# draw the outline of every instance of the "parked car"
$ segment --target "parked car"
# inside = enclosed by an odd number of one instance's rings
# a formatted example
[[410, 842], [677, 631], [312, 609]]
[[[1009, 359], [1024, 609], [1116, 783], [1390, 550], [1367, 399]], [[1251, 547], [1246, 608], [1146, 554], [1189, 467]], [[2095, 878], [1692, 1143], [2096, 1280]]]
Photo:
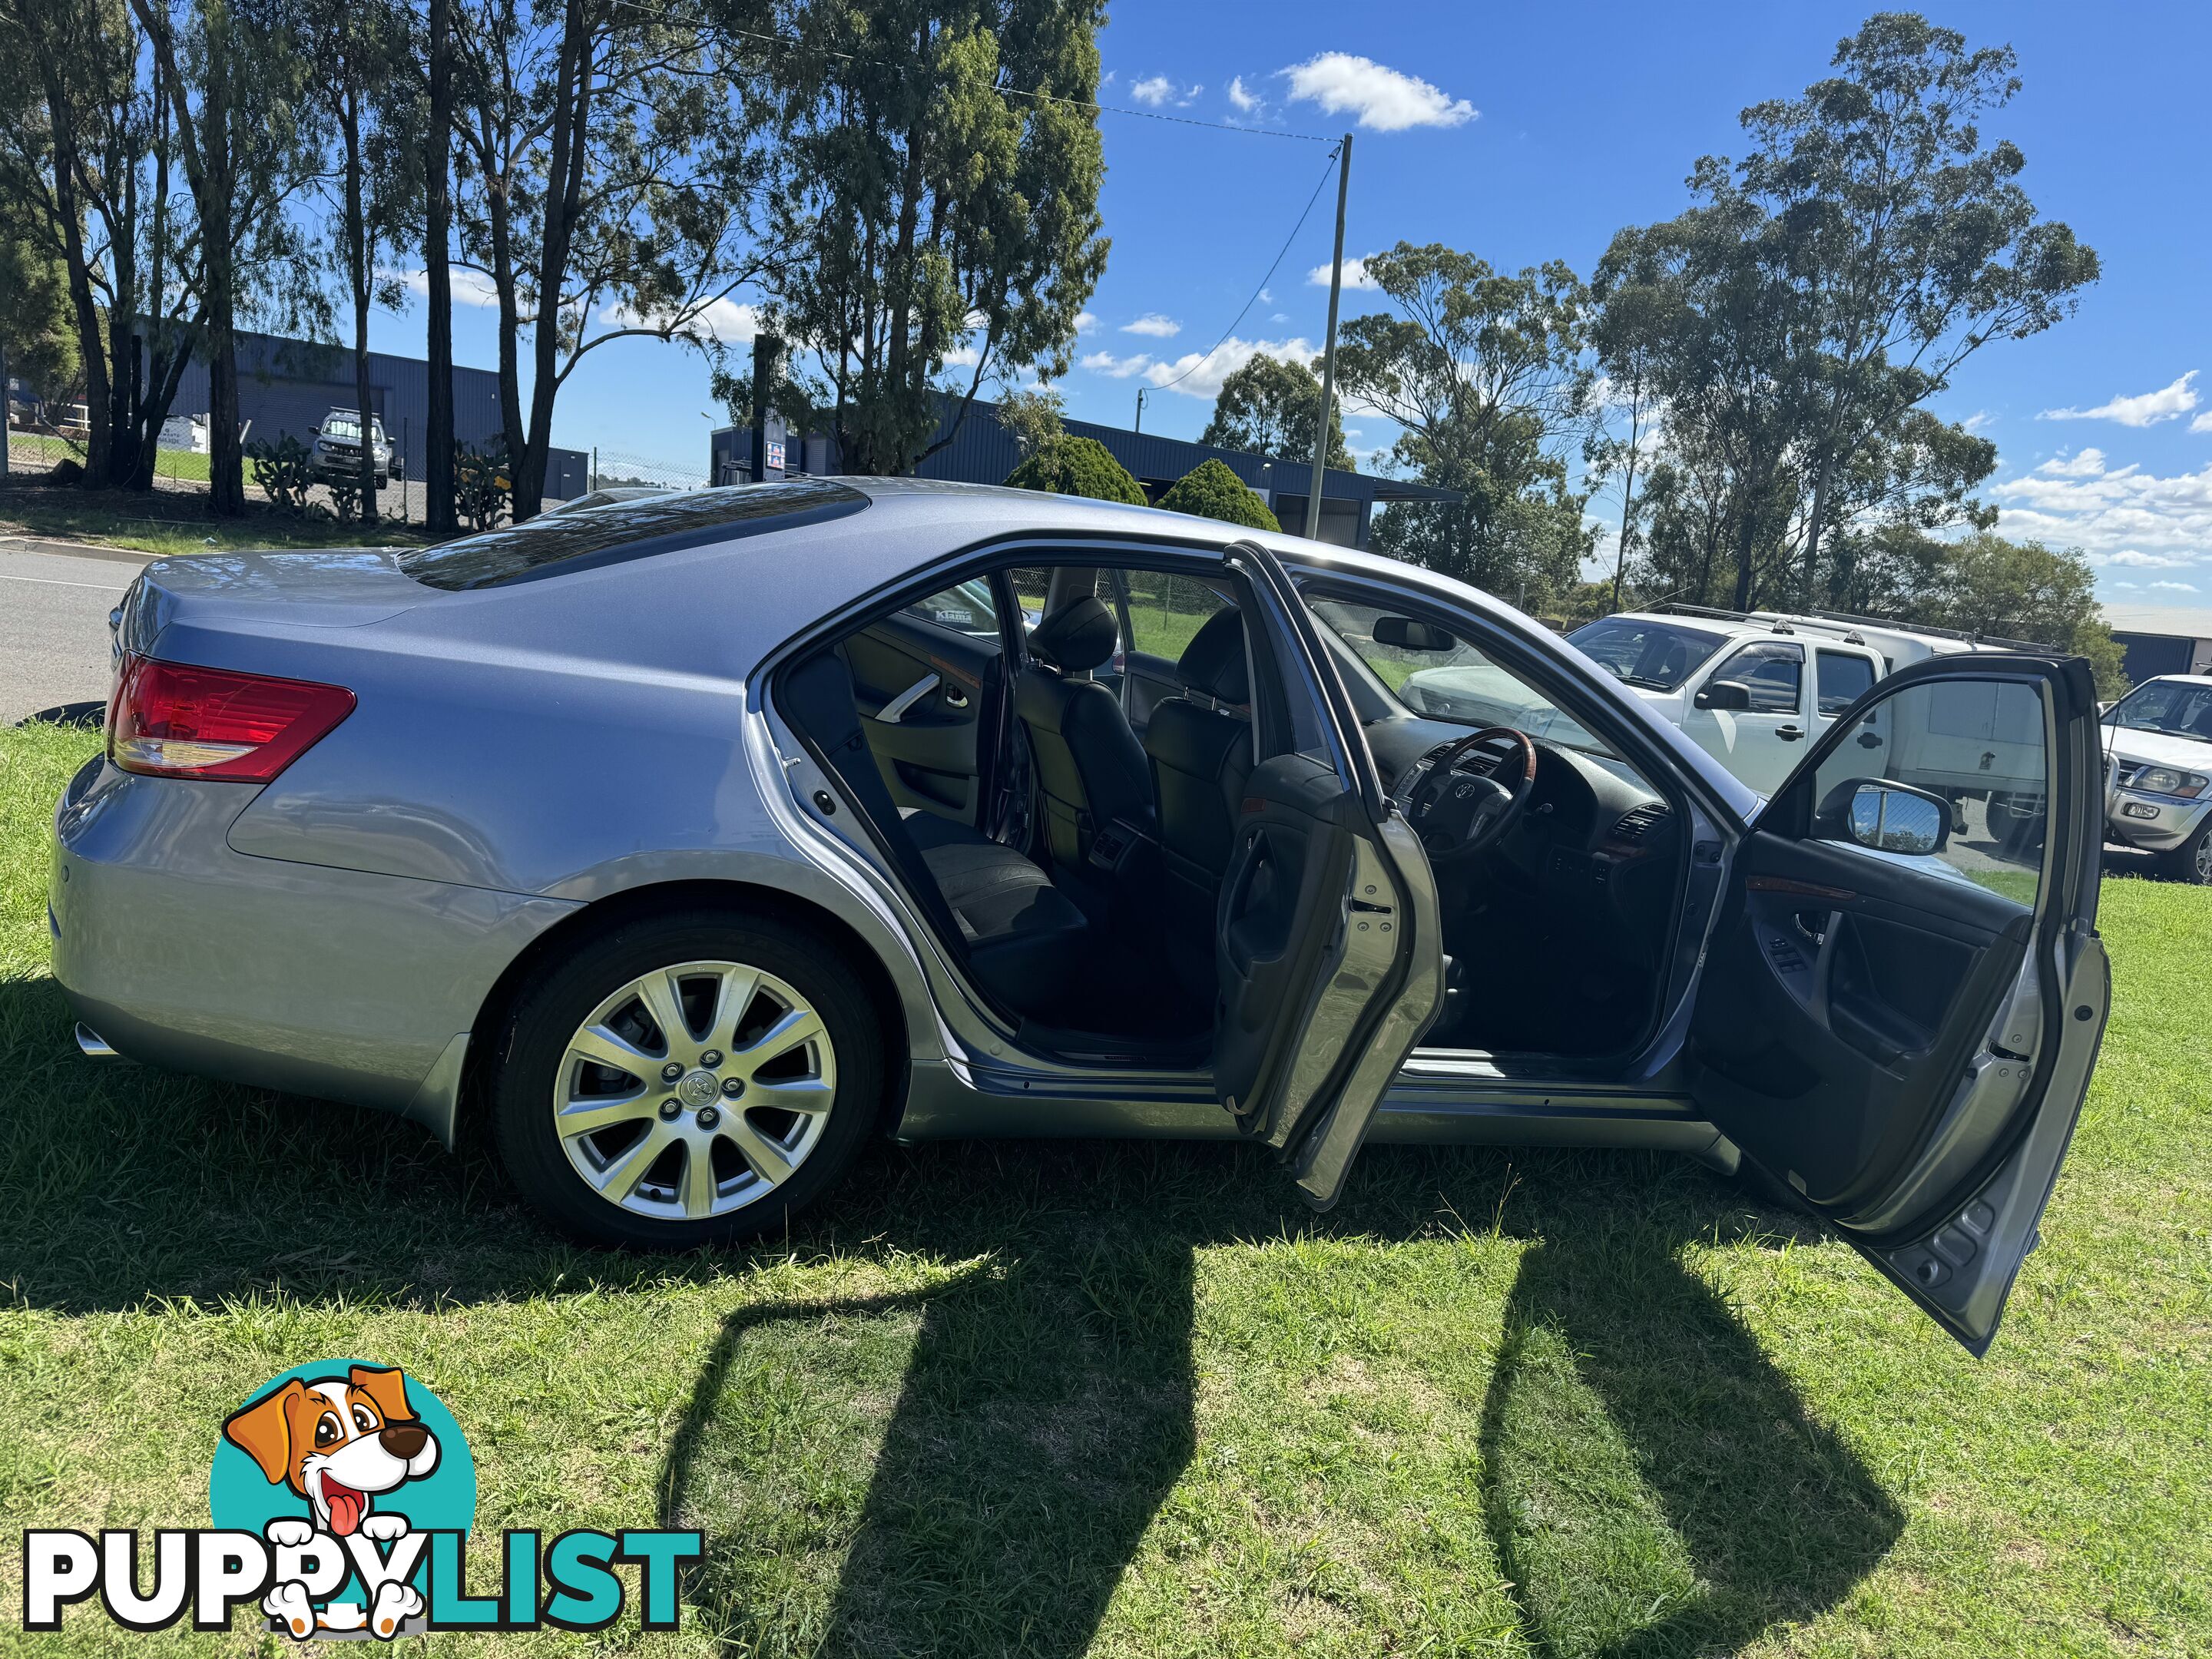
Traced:
[[[605, 1243], [673, 1249], [778, 1230], [832, 1190], [863, 1139], [1021, 1134], [1244, 1138], [1270, 1147], [1309, 1202], [1326, 1207], [1366, 1140], [1647, 1146], [1764, 1170], [1970, 1349], [1987, 1346], [2055, 1177], [2094, 1062], [2109, 988], [2095, 922], [2104, 813], [2096, 706], [2086, 664], [2006, 654], [1933, 659], [1881, 680], [1831, 721], [1765, 802], [1614, 676], [1511, 608], [1441, 575], [1347, 550], [1121, 504], [918, 480], [810, 479], [621, 501], [423, 548], [155, 561], [124, 600], [110, 746], [69, 783], [54, 819], [53, 963], [88, 1050], [399, 1112], [446, 1139], [482, 1120], [524, 1194], [560, 1226]], [[2049, 804], [2033, 857], [1954, 836], [1941, 800], [1893, 775], [1893, 755], [1947, 698], [1972, 693], [2037, 724], [2031, 781]], [[1398, 652], [1464, 647], [1514, 682], [1517, 725], [1480, 724], [1408, 705]]]
[[2103, 718], [2112, 770], [2106, 833], [2115, 842], [2158, 853], [2165, 873], [2185, 881], [2212, 884], [2212, 676], [2176, 675], [2148, 679], [2111, 708]]
[[[332, 409], [319, 425], [312, 428], [311, 469], [315, 478], [325, 483], [354, 483], [358, 481], [361, 449], [361, 422], [357, 410]], [[404, 477], [404, 459], [396, 455], [378, 416], [371, 416], [370, 428], [376, 488], [384, 489], [392, 477]]]

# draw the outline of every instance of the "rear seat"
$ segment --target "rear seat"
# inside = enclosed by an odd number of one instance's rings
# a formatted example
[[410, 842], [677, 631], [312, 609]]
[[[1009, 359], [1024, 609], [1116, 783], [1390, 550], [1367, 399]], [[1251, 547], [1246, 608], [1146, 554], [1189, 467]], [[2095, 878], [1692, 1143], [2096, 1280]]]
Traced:
[[910, 809], [901, 820], [960, 927], [975, 976], [1010, 1006], [1036, 1018], [1049, 1018], [1066, 995], [1088, 926], [1082, 911], [1054, 886], [1047, 872], [1024, 855], [960, 823]]

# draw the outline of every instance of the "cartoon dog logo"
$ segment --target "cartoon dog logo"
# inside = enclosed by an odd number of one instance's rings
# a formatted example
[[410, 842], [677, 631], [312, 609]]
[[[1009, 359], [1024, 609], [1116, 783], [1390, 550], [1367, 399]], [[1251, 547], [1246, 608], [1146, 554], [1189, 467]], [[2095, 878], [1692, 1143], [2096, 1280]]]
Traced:
[[[404, 1515], [371, 1513], [375, 1498], [433, 1473], [441, 1455], [437, 1439], [410, 1407], [402, 1370], [356, 1364], [343, 1378], [294, 1379], [225, 1420], [224, 1437], [248, 1455], [271, 1484], [286, 1486], [307, 1502], [313, 1522], [289, 1517], [270, 1522], [266, 1534], [273, 1545], [304, 1546], [318, 1530], [342, 1539], [358, 1532], [380, 1544], [404, 1537], [410, 1528]], [[401, 1620], [422, 1611], [420, 1593], [401, 1582], [382, 1584], [365, 1620], [356, 1605], [340, 1604], [315, 1612], [301, 1583], [277, 1584], [264, 1599], [264, 1607], [301, 1640], [316, 1632], [367, 1628], [386, 1639], [398, 1632]]]

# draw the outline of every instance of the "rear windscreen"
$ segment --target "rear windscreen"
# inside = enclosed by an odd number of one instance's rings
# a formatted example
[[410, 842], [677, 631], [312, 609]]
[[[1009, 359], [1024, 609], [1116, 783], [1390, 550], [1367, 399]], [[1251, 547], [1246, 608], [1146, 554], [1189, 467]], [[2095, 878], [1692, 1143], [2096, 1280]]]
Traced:
[[841, 518], [865, 508], [869, 497], [846, 485], [815, 478], [647, 497], [549, 516], [398, 556], [403, 573], [434, 589], [462, 591], [551, 577], [671, 551]]

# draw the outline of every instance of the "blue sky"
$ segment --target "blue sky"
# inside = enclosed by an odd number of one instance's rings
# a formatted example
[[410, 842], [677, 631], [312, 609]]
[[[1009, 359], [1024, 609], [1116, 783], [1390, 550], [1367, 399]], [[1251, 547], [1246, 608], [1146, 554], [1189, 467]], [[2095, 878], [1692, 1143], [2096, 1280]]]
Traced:
[[[1559, 257], [1586, 275], [1618, 227], [1669, 216], [1686, 203], [1683, 179], [1697, 155], [1738, 149], [1741, 106], [1802, 88], [1870, 8], [1826, 3], [1576, 6], [1125, 3], [1101, 36], [1108, 105], [1312, 134], [1355, 133], [1346, 256], [1410, 241], [1442, 240], [1511, 268]], [[1990, 346], [1968, 364], [1939, 407], [1997, 442], [2002, 467], [1987, 489], [2008, 532], [2085, 548], [2109, 604], [2212, 605], [2212, 211], [2201, 118], [2203, 65], [2212, 58], [2212, 6], [2136, 3], [2121, 6], [1948, 4], [1929, 12], [1977, 44], [2009, 40], [2019, 51], [2024, 91], [1987, 129], [2022, 147], [2032, 198], [2100, 252], [2106, 274], [2070, 320], [2033, 341]], [[1252, 293], [1319, 179], [1326, 151], [1316, 144], [1106, 113], [1104, 218], [1113, 249], [1064, 392], [1072, 415], [1126, 426], [1139, 388], [1214, 344]], [[720, 422], [698, 355], [682, 346], [629, 340], [593, 353], [562, 392], [556, 439], [702, 465], [708, 429]], [[1224, 351], [1175, 388], [1147, 394], [1146, 428], [1194, 437], [1206, 421], [1218, 379], [1255, 344], [1322, 341], [1333, 192], [1326, 191], [1273, 281]], [[487, 368], [495, 361], [490, 313], [461, 308], [456, 353]], [[420, 317], [380, 318], [379, 347], [420, 354]], [[1387, 444], [1388, 424], [1352, 416], [1357, 451]], [[1371, 307], [1376, 295], [1349, 289], [1346, 315]]]

